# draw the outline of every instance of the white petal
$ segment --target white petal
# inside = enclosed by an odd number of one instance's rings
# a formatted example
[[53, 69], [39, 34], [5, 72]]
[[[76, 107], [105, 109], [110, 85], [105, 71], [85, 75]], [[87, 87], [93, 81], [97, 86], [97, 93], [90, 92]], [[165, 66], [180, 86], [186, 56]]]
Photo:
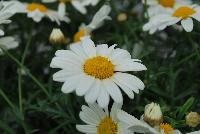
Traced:
[[116, 64], [123, 60], [127, 59], [131, 59], [131, 56], [129, 52], [125, 50], [117, 48], [118, 49], [115, 49], [112, 53], [111, 55], [110, 53], [109, 59], [113, 62], [111, 63]]
[[55, 81], [64, 82], [70, 77], [75, 75], [79, 75], [81, 73], [77, 71], [79, 70], [61, 70], [57, 72], [53, 75], [53, 78]]
[[78, 83], [77, 85], [76, 94], [79, 96], [83, 96], [91, 87], [95, 80], [95, 78], [87, 75], [85, 75], [81, 78], [80, 79], [79, 85]]
[[86, 14], [87, 12], [87, 11], [83, 4], [80, 4], [82, 3], [76, 0], [72, 0], [72, 2], [71, 2], [74, 7], [80, 12], [83, 14]]
[[97, 130], [96, 126], [90, 125], [76, 125], [77, 130], [78, 130], [83, 133], [92, 134], [96, 134], [96, 128]]
[[111, 110], [110, 115], [114, 121], [117, 121], [118, 120], [117, 115], [118, 110], [120, 110], [122, 106], [122, 103], [113, 103]]
[[193, 29], [193, 20], [190, 18], [186, 19], [183, 19], [181, 22], [182, 25], [186, 32], [191, 32]]
[[123, 60], [118, 63], [115, 64], [117, 64], [115, 70], [118, 71], [138, 71], [147, 70], [146, 66], [145, 66], [142, 64], [138, 62], [134, 62], [134, 60], [130, 59], [131, 60], [127, 59], [129, 60]]
[[123, 101], [122, 93], [121, 92], [119, 88], [112, 80], [108, 79], [104, 80], [103, 79], [103, 83], [105, 87], [105, 88], [110, 95], [116, 103], [122, 103]]
[[57, 50], [55, 54], [56, 56], [65, 58], [78, 61], [79, 62], [81, 62], [82, 61], [80, 57], [81, 56], [79, 56], [71, 51], [67, 50]]
[[82, 47], [81, 44], [72, 44], [74, 45], [70, 45], [70, 49], [77, 55], [80, 57], [78, 58], [82, 58], [80, 59], [84, 60], [88, 57], [87, 56]]
[[144, 88], [144, 83], [139, 79], [133, 75], [128, 74], [124, 73], [117, 72], [116, 74], [115, 72], [114, 78], [121, 83], [122, 83], [132, 90], [137, 93], [139, 93], [139, 92], [138, 88], [139, 89], [143, 90]]
[[58, 8], [58, 14], [60, 17], [64, 17], [66, 13], [64, 12], [66, 12], [66, 8], [65, 3], [61, 2], [60, 1]]
[[81, 43], [83, 44], [81, 44], [84, 50], [88, 57], [91, 57], [96, 56], [96, 50], [94, 42], [91, 40], [89, 36], [87, 36], [82, 38], [81, 39]]
[[117, 80], [113, 78], [112, 80], [128, 95], [129, 98], [133, 99], [134, 98], [134, 94], [133, 91], [122, 83]]
[[101, 87], [100, 85], [101, 90], [100, 88], [100, 93], [98, 98], [97, 101], [100, 107], [104, 108], [108, 106], [109, 102], [109, 98], [110, 100], [109, 95], [103, 85], [103, 83]]
[[92, 87], [91, 87], [89, 92], [85, 95], [85, 99], [87, 103], [94, 103], [97, 99], [99, 95], [100, 89], [100, 80], [96, 79], [95, 82]]
[[82, 108], [82, 110], [79, 115], [81, 120], [88, 124], [93, 125], [98, 125], [101, 119], [98, 115], [99, 114], [94, 112], [96, 111], [94, 111], [88, 107], [83, 105]]

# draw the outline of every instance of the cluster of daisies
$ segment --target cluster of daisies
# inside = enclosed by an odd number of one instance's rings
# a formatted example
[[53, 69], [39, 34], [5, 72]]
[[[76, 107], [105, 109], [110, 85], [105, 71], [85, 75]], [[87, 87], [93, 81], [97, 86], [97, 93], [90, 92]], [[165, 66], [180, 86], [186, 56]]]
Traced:
[[175, 26], [180, 22], [181, 25], [183, 29], [187, 32], [191, 32], [193, 29], [193, 20], [200, 21], [200, 6], [196, 4], [195, 4], [190, 0], [143, 0], [143, 3], [146, 4], [147, 8], [147, 15], [149, 18], [149, 22], [144, 25], [143, 28], [144, 31], [149, 31], [150, 34], [152, 34], [158, 31], [164, 30], [166, 27], [174, 25]]
[[[77, 96], [83, 96], [88, 105], [89, 106], [82, 106], [82, 110], [79, 115], [82, 121], [86, 123], [86, 125], [76, 125], [76, 128], [81, 132], [87, 134], [128, 134], [139, 133], [162, 134], [182, 134], [179, 130], [174, 129], [171, 125], [164, 122], [163, 119], [163, 114], [158, 104], [154, 103], [146, 105], [144, 114], [138, 119], [122, 110], [123, 98], [123, 92], [131, 99], [142, 90], [146, 87], [144, 84], [139, 78], [129, 72], [134, 72], [147, 70], [146, 66], [142, 64], [142, 61], [138, 59], [132, 59], [130, 53], [126, 50], [118, 48], [116, 44], [109, 46], [106, 44], [100, 44], [96, 45], [91, 39], [90, 36], [93, 31], [103, 25], [104, 21], [112, 19], [109, 15], [111, 11], [111, 7], [108, 5], [103, 5], [93, 17], [89, 24], [81, 24], [78, 31], [74, 35], [73, 41], [69, 46], [69, 50], [57, 50], [51, 62], [50, 67], [61, 69], [53, 75], [53, 80], [59, 82], [64, 82], [60, 90], [64, 93], [70, 93], [75, 92]], [[183, 27], [187, 32], [192, 31], [193, 25], [192, 17], [193, 18], [200, 21], [200, 9], [198, 5], [193, 5], [191, 1], [187, 0], [146, 0], [142, 1], [148, 6], [147, 16], [149, 17], [149, 22], [144, 25], [143, 29], [152, 33], [158, 30], [162, 30], [169, 26], [178, 23], [180, 20]], [[0, 25], [11, 23], [10, 17], [19, 13], [27, 14], [27, 17], [38, 23], [45, 17], [49, 18], [52, 22], [56, 22], [59, 26], [62, 21], [68, 23], [71, 21], [66, 12], [66, 4], [70, 4], [82, 14], [87, 14], [87, 6], [95, 6], [100, 0], [43, 0], [42, 2], [47, 3], [58, 2], [58, 10], [56, 11], [47, 8], [45, 4], [37, 3], [24, 3], [17, 1], [12, 1], [0, 2]], [[0, 54], [7, 49], [18, 47], [18, 44], [13, 37], [5, 37], [0, 37]], [[66, 39], [60, 29], [54, 28], [50, 36], [50, 42], [55, 43], [66, 42]], [[114, 102], [110, 110], [108, 107], [112, 99]], [[4, 36], [4, 31], [0, 29], [0, 36]], [[200, 131], [189, 133], [192, 134], [199, 134]]]

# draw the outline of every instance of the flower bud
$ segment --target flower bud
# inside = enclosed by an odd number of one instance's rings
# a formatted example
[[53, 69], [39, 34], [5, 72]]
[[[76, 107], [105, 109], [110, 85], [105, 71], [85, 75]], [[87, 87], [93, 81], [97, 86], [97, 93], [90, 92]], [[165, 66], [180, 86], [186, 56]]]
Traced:
[[161, 122], [162, 124], [163, 119], [163, 115], [160, 107], [159, 104], [155, 103], [153, 103], [153, 102], [145, 106], [144, 117], [144, 121], [151, 125], [152, 126], [156, 126], [160, 124]]
[[200, 115], [196, 112], [190, 112], [190, 113], [186, 115], [186, 124], [190, 127], [197, 127], [200, 123]]
[[51, 33], [49, 38], [49, 42], [52, 44], [65, 44], [66, 42], [65, 36], [64, 35], [60, 29], [56, 28], [54, 28]]
[[121, 13], [117, 16], [117, 20], [120, 22], [122, 22], [127, 20], [127, 14], [125, 13]]

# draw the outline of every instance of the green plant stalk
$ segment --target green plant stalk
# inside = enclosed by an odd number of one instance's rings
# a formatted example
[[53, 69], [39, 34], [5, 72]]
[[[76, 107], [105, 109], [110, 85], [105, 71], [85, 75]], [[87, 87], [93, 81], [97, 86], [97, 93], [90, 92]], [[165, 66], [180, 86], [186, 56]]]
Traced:
[[[22, 76], [21, 69], [22, 69], [21, 67], [18, 73], [18, 90], [19, 104], [19, 108], [21, 113], [23, 114], [23, 109], [22, 94]], [[22, 56], [21, 63], [23, 67], [27, 54], [28, 50], [31, 44], [32, 39], [32, 35], [33, 23], [32, 25], [29, 36], [27, 43], [25, 47], [25, 49]]]
[[8, 97], [3, 91], [0, 87], [0, 94], [8, 104], [13, 110], [14, 112], [15, 106], [14, 105]]
[[21, 64], [19, 60], [14, 57], [13, 55], [3, 48], [1, 46], [1, 48], [5, 54], [11, 58], [20, 68], [24, 69], [28, 76], [39, 86], [48, 98], [50, 98], [50, 95], [47, 90], [39, 81], [38, 79], [37, 81], [37, 79], [25, 66]]

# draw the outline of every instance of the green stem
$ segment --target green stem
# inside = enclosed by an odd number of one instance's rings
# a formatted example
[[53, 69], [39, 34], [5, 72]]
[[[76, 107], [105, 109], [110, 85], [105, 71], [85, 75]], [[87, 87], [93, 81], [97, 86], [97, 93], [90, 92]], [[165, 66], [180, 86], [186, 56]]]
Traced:
[[[19, 108], [21, 113], [23, 113], [23, 109], [22, 94], [22, 73], [21, 72], [22, 68], [21, 67], [18, 73], [18, 90], [19, 104]], [[28, 41], [25, 47], [25, 49], [23, 53], [21, 63], [23, 67], [27, 54], [28, 50], [30, 46], [32, 39], [32, 35], [33, 23], [29, 34], [29, 36]]]
[[50, 97], [50, 95], [47, 90], [37, 79], [25, 66], [21, 64], [19, 60], [14, 57], [13, 55], [3, 48], [1, 48], [5, 54], [11, 58], [19, 67], [23, 69], [32, 80], [39, 86], [46, 95], [49, 99]]
[[13, 103], [11, 101], [3, 91], [0, 87], [0, 94], [8, 104], [13, 110], [14, 112], [15, 107]]
[[199, 49], [198, 46], [195, 41], [194, 42], [191, 36], [191, 34], [189, 34], [189, 37], [188, 35], [190, 43], [192, 44], [193, 48], [194, 49], [199, 60], [200, 60], [200, 51], [197, 49]]

